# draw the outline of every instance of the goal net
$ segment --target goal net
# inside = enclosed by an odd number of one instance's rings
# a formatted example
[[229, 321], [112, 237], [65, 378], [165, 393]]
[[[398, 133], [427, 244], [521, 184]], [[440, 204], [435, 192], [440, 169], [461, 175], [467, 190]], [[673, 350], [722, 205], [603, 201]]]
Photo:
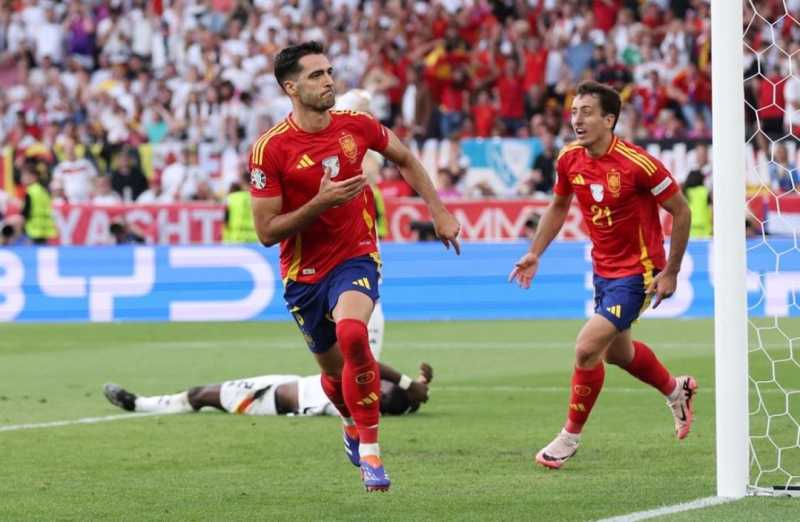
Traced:
[[747, 205], [745, 210], [747, 274], [745, 280], [748, 316], [747, 322], [748, 410], [749, 431], [748, 494], [800, 495], [800, 317], [800, 246], [798, 234], [800, 227], [800, 50], [800, 1], [744, 0], [743, 5], [743, 30], [744, 126], [745, 130], [744, 165]]

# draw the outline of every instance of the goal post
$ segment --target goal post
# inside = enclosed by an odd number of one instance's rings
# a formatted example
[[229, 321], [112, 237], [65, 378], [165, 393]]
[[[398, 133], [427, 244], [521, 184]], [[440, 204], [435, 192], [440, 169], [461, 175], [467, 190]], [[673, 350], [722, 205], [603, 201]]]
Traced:
[[741, 498], [747, 493], [749, 464], [748, 370], [746, 266], [745, 217], [745, 143], [743, 57], [743, 0], [711, 0], [712, 65], [713, 169], [713, 255], [716, 435], [716, 462], [717, 494], [722, 497]]

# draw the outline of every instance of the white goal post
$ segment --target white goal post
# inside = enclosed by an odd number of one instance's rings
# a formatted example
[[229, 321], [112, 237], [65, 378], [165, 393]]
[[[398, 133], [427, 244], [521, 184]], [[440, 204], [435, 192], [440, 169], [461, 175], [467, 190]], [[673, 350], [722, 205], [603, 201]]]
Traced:
[[741, 498], [747, 493], [749, 469], [748, 360], [748, 323], [746, 286], [745, 197], [745, 139], [743, 61], [743, 0], [711, 0], [712, 49], [713, 143], [713, 222], [713, 255], [715, 358], [717, 495], [722, 497]]

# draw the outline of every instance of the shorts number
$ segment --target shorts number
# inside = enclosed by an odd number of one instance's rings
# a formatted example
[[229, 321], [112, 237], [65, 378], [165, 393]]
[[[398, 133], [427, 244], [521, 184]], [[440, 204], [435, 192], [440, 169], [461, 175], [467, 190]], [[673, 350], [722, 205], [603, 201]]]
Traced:
[[592, 223], [597, 226], [602, 226], [601, 221], [605, 219], [607, 222], [607, 226], [612, 226], [613, 222], [612, 217], [612, 213], [609, 207], [607, 206], [602, 207], [597, 205], [592, 205], [591, 209], [592, 215]]

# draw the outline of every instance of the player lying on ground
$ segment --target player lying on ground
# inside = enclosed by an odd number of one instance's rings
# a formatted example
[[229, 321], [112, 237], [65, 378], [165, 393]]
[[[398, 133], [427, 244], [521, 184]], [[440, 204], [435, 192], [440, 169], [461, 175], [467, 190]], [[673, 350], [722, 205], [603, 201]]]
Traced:
[[[175, 394], [148, 396], [141, 396], [131, 392], [114, 383], [105, 384], [103, 390], [105, 396], [114, 405], [131, 412], [182, 413], [196, 412], [205, 407], [211, 407], [230, 413], [255, 416], [288, 415], [314, 416], [319, 415], [339, 415], [322, 388], [320, 374], [310, 376], [286, 375], [267, 375], [193, 387]], [[379, 363], [381, 383], [381, 414], [398, 415], [416, 412], [422, 402], [428, 401], [428, 387], [433, 378], [433, 368], [426, 363], [421, 363], [419, 375], [415, 381], [383, 363]]]
[[378, 441], [380, 389], [377, 365], [369, 349], [367, 324], [379, 295], [378, 286], [380, 264], [375, 226], [375, 204], [361, 165], [367, 149], [375, 150], [397, 165], [405, 179], [424, 200], [431, 213], [439, 240], [459, 253], [459, 224], [444, 206], [422, 164], [395, 134], [369, 115], [353, 111], [331, 111], [335, 103], [334, 71], [320, 44], [309, 42], [284, 48], [274, 59], [274, 72], [277, 82], [292, 101], [292, 114], [257, 139], [250, 150], [249, 167], [254, 224], [260, 241], [267, 246], [280, 243], [281, 276], [285, 284], [284, 299], [321, 370], [322, 388], [345, 420], [344, 431], [354, 462], [359, 462], [363, 485], [367, 491], [387, 491], [391, 483], [382, 463]]
[[[635, 377], [659, 390], [665, 397], [674, 417], [676, 434], [682, 440], [689, 433], [693, 418], [692, 404], [697, 384], [691, 376], [673, 377], [645, 343], [632, 339], [631, 325], [648, 306], [650, 297], [654, 295], [654, 307], [674, 293], [690, 230], [691, 214], [677, 182], [659, 161], [639, 147], [616, 137], [613, 132], [622, 106], [619, 94], [610, 87], [592, 81], [581, 83], [573, 100], [571, 122], [578, 140], [563, 148], [556, 162], [557, 177], [552, 202], [541, 219], [529, 251], [516, 264], [508, 278], [529, 289], [538, 267], [540, 257], [562, 227], [574, 196], [578, 202], [591, 237], [594, 277], [595, 315], [588, 320], [578, 335], [567, 421], [559, 435], [536, 455], [536, 461], [547, 467], [557, 469], [576, 452], [583, 427], [602, 388], [605, 374], [604, 361], [621, 367]], [[659, 207], [670, 213], [673, 219], [669, 259], [665, 254]]]

